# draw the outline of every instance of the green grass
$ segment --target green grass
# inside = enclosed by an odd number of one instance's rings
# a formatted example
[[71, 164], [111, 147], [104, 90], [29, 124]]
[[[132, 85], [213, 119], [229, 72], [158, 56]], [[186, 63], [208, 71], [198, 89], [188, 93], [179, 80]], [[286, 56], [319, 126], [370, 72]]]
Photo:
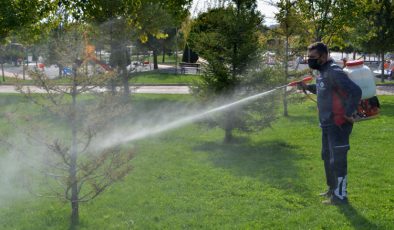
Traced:
[[[159, 54], [158, 57], [158, 64], [162, 64], [175, 65], [176, 61], [176, 59], [175, 55], [171, 55], [165, 54], [165, 61], [163, 64], [162, 59], [162, 54]], [[147, 56], [139, 55], [138, 57], [135, 55], [134, 54], [131, 58], [132, 61], [148, 61], [153, 63], [153, 56]], [[182, 60], [182, 55], [179, 55], [178, 58], [178, 62], [181, 62]]]
[[138, 73], [132, 76], [131, 83], [150, 84], [189, 84], [193, 82], [194, 81], [199, 79], [199, 75], [179, 74], [160, 73], [152, 71], [153, 72], [148, 72]]
[[4, 77], [4, 81], [5, 80], [4, 82], [2, 77], [0, 77], [0, 85], [3, 84], [14, 84], [19, 83], [32, 84], [33, 82], [32, 80], [28, 80], [28, 79], [25, 80], [21, 79], [17, 79], [14, 77]]
[[[134, 73], [131, 77], [130, 83], [145, 84], [159, 84], [157, 85], [164, 84], [190, 84], [199, 79], [201, 77], [198, 75], [184, 74], [180, 74], [162, 73], [154, 71], [150, 71], [146, 72]], [[5, 83], [0, 77], [0, 84], [14, 84], [18, 83], [27, 84], [33, 84], [33, 80], [26, 80], [18, 79], [7, 77], [5, 77]], [[69, 84], [71, 79], [66, 78], [62, 78], [53, 80], [58, 84]]]
[[394, 80], [390, 80], [386, 79], [385, 80], [384, 82], [381, 82], [380, 78], [377, 82], [376, 80], [376, 85], [394, 85]]
[[[381, 96], [382, 113], [379, 118], [355, 124], [351, 140], [352, 147], [349, 153], [349, 190], [350, 206], [346, 207], [324, 206], [317, 194], [325, 189], [323, 166], [320, 156], [320, 130], [317, 124], [315, 104], [309, 102], [291, 106], [289, 112], [291, 116], [287, 118], [280, 118], [271, 128], [248, 136], [239, 134], [234, 144], [222, 144], [223, 131], [219, 129], [211, 129], [193, 124], [136, 143], [137, 153], [133, 161], [134, 170], [122, 181], [118, 182], [102, 195], [92, 202], [81, 205], [81, 229], [394, 229], [394, 200], [393, 196], [394, 172], [391, 144], [394, 130], [394, 96]], [[68, 229], [69, 204], [46, 199], [27, 197], [0, 208], [0, 229]], [[135, 106], [153, 107], [166, 103], [191, 103], [192, 96], [167, 96], [135, 95]], [[18, 105], [18, 96], [0, 95], [0, 105], [6, 110]], [[0, 118], [0, 131], [5, 133], [9, 129], [4, 119]]]

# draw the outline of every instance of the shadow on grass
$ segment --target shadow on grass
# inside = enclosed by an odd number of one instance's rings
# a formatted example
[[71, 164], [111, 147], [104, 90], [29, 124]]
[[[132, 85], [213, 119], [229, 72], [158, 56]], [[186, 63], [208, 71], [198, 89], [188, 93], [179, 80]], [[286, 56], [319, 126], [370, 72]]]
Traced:
[[338, 208], [343, 215], [349, 220], [355, 229], [378, 229], [378, 226], [377, 226], [361, 215], [359, 213], [351, 204], [347, 205], [344, 205], [338, 206]]
[[272, 187], [284, 190], [289, 190], [306, 196], [311, 194], [302, 178], [299, 175], [299, 169], [296, 165], [296, 161], [302, 158], [302, 156], [295, 153], [296, 146], [292, 146], [281, 140], [255, 143], [251, 143], [247, 140], [239, 140], [232, 144], [225, 144], [213, 142], [208, 142], [195, 148], [196, 151], [204, 151], [210, 153], [211, 159], [215, 166], [231, 170], [235, 175], [259, 178], [263, 183], [267, 183]]

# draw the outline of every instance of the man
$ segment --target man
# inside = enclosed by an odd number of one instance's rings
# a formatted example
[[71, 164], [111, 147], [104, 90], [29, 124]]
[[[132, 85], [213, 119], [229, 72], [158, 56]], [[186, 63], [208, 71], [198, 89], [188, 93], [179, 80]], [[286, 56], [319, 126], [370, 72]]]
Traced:
[[317, 102], [319, 113], [319, 119], [322, 132], [322, 159], [324, 163], [328, 191], [320, 195], [325, 196], [329, 199], [322, 202], [326, 204], [348, 204], [347, 191], [347, 153], [350, 148], [349, 143], [349, 137], [351, 133], [354, 121], [353, 116], [357, 109], [358, 104], [361, 97], [361, 91], [360, 87], [350, 80], [343, 70], [337, 65], [333, 61], [328, 55], [328, 48], [324, 43], [318, 42], [308, 46], [308, 64], [311, 69], [318, 70], [320, 73], [316, 80], [316, 84], [307, 86], [302, 82], [302, 87], [317, 95]]

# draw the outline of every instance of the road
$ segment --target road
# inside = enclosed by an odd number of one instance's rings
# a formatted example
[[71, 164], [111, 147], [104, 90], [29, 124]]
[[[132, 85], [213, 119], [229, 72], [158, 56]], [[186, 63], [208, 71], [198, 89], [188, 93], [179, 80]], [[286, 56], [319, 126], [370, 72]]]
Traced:
[[[188, 86], [174, 85], [158, 85], [148, 86], [134, 86], [130, 87], [130, 91], [133, 93], [158, 94], [190, 94], [190, 89]], [[5, 70], [5, 75], [11, 77], [15, 77], [22, 78], [22, 67], [18, 67], [8, 66]], [[377, 86], [377, 95], [394, 95], [394, 86]], [[43, 71], [51, 78], [55, 78], [58, 74], [58, 68], [54, 66], [44, 67]], [[17, 93], [14, 86], [10, 85], [0, 85], [0, 93]], [[171, 66], [163, 65], [159, 65], [159, 69], [170, 72], [176, 70]], [[137, 72], [144, 71], [148, 71], [152, 69], [152, 65], [143, 65], [145, 66], [140, 66]], [[29, 86], [32, 92], [41, 93], [45, 91], [34, 86]], [[298, 70], [308, 68], [308, 65], [302, 64], [298, 66]], [[35, 68], [35, 63], [30, 63], [29, 68]], [[99, 88], [95, 91], [103, 91], [108, 90], [105, 88]], [[29, 79], [27, 72], [26, 73], [26, 79]]]

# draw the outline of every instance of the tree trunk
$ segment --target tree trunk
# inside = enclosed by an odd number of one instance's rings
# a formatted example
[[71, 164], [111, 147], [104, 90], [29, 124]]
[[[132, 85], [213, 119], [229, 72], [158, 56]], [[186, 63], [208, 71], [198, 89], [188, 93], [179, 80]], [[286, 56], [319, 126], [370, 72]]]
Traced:
[[224, 143], [231, 143], [233, 139], [233, 132], [232, 134], [233, 129], [234, 115], [234, 111], [227, 111], [225, 115], [225, 128], [224, 126], [225, 132]]
[[5, 82], [5, 78], [4, 69], [4, 64], [2, 61], [1, 65], [2, 75], [3, 82]]
[[58, 71], [59, 77], [60, 79], [63, 75], [63, 70], [62, 72], [63, 68], [63, 65], [62, 65], [58, 63], [57, 66], [58, 64]]
[[[287, 82], [288, 78], [288, 62], [289, 56], [288, 58], [289, 48], [289, 37], [290, 36], [286, 35], [286, 40], [285, 57], [284, 65], [285, 71], [285, 82]], [[284, 95], [283, 102], [284, 110], [283, 114], [286, 118], [288, 115], [288, 108], [287, 91], [287, 87], [284, 87]]]
[[165, 63], [165, 50], [163, 47], [162, 54], [162, 63]]
[[110, 86], [111, 94], [114, 95], [116, 94], [116, 83], [115, 79], [111, 79], [110, 82]]
[[122, 78], [124, 90], [124, 99], [126, 102], [129, 98], [130, 94], [129, 81], [127, 68], [124, 64], [122, 67]]
[[175, 52], [175, 63], [176, 61], [175, 66], [175, 74], [179, 73], [178, 72], [178, 30], [176, 27], [176, 34], [175, 39], [176, 37], [176, 41], [175, 44], [176, 42], [175, 49], [176, 49]]
[[23, 57], [22, 62], [22, 68], [23, 76], [23, 80], [25, 80], [25, 76], [26, 74], [25, 71], [26, 73], [25, 69], [26, 67], [25, 66], [25, 62]]
[[78, 148], [77, 143], [77, 125], [76, 120], [77, 122], [76, 105], [77, 90], [76, 77], [76, 71], [74, 71], [73, 87], [72, 92], [72, 113], [71, 120], [72, 138], [72, 142], [70, 160], [70, 165], [69, 172], [70, 176], [71, 196], [71, 210], [72, 208], [71, 215], [71, 229], [75, 229], [79, 223], [79, 203], [78, 190], [77, 167]]
[[157, 50], [153, 50], [153, 56], [154, 70], [157, 70], [158, 68], [158, 54]]
[[381, 55], [382, 64], [381, 69], [381, 81], [383, 84], [384, 80], [384, 66], [385, 62], [384, 57], [384, 52], [382, 52]]
[[[113, 29], [112, 24], [111, 22], [110, 31], [110, 45], [111, 55], [116, 51], [115, 50], [113, 39]], [[111, 78], [110, 83], [110, 87], [112, 95], [115, 95], [116, 93], [116, 83], [114, 78]], [[111, 56], [110, 57], [109, 63], [111, 66], [111, 68], [115, 68], [115, 65], [112, 65], [111, 60]]]
[[231, 143], [233, 139], [232, 130], [232, 128], [226, 128], [225, 131], [225, 136], [224, 143]]

